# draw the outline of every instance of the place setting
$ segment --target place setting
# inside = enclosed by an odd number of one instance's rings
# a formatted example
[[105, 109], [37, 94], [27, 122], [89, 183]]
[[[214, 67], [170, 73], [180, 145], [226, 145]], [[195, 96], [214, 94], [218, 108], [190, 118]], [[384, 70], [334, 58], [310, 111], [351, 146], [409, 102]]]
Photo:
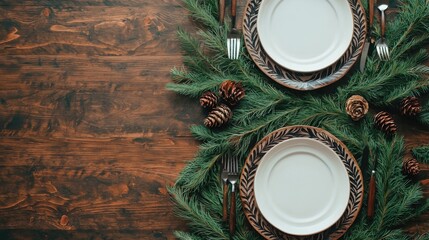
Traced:
[[268, 1], [255, 0], [247, 2], [243, 22], [243, 37], [248, 51], [255, 64], [268, 76], [273, 80], [289, 88], [305, 91], [321, 88], [339, 80], [350, 70], [359, 57], [363, 47], [367, 29], [364, 9], [360, 1], [346, 1], [342, 0], [322, 1], [308, 1], [288, 0]]
[[[293, 239], [297, 238], [314, 239], [337, 239], [343, 235], [354, 222], [363, 204], [364, 189], [363, 176], [356, 159], [342, 142], [325, 130], [310, 126], [301, 125], [281, 128], [269, 134], [254, 146], [244, 163], [242, 170], [238, 171], [239, 158], [228, 156], [223, 158], [221, 176], [223, 184], [223, 221], [228, 223], [231, 235], [235, 233], [235, 196], [237, 179], [240, 178], [239, 192], [243, 211], [251, 226], [262, 236], [267, 239]], [[243, 36], [246, 48], [255, 64], [271, 79], [289, 88], [306, 91], [323, 87], [340, 79], [353, 65], [358, 58], [363, 48], [367, 30], [366, 20], [363, 7], [359, 1], [332, 0], [325, 1], [269, 0], [249, 0], [246, 7], [243, 22]], [[228, 57], [232, 60], [238, 59], [239, 40], [232, 40], [229, 32], [227, 40]], [[231, 2], [232, 31], [237, 37], [236, 22], [236, 0]], [[225, 3], [222, 2], [219, 20], [223, 23]], [[229, 202], [228, 200], [228, 183], [232, 183]], [[231, 204], [229, 211], [227, 202]]]
[[[221, 186], [221, 211], [214, 212], [221, 220], [219, 227], [228, 231], [230, 237], [253, 239], [254, 235], [241, 229], [251, 229], [260, 237], [267, 239], [338, 239], [351, 234], [366, 234], [364, 230], [358, 233], [349, 233], [354, 224], [367, 224], [371, 232], [382, 206], [380, 195], [385, 191], [392, 191], [379, 186], [380, 181], [385, 181], [386, 171], [397, 172], [399, 164], [402, 170], [397, 177], [403, 184], [419, 174], [417, 160], [392, 163], [392, 159], [404, 157], [403, 145], [396, 139], [398, 126], [396, 122], [396, 115], [411, 118], [421, 117], [423, 109], [419, 97], [408, 94], [392, 101], [398, 113], [391, 114], [392, 110], [382, 104], [373, 103], [376, 98], [387, 101], [370, 89], [358, 84], [359, 81], [371, 84], [367, 76], [383, 77], [375, 74], [397, 57], [394, 51], [398, 44], [393, 47], [387, 14], [389, 4], [374, 1], [346, 0], [248, 0], [245, 5], [241, 4], [243, 14], [241, 29], [237, 25], [237, 0], [227, 2], [220, 0], [219, 5], [219, 29], [225, 29], [225, 34], [220, 34], [223, 47], [220, 51], [213, 53], [213, 69], [206, 71], [217, 75], [212, 78], [208, 76], [205, 83], [211, 87], [205, 88], [199, 100], [206, 116], [203, 121], [203, 126], [193, 128], [198, 138], [205, 140], [203, 152], [209, 154], [209, 146], [220, 151], [210, 159], [206, 159], [214, 168], [218, 184], [212, 186]], [[323, 96], [311, 95], [314, 90], [321, 89], [343, 79], [347, 75], [355, 77], [341, 91]], [[215, 62], [227, 57], [230, 66], [218, 77]], [[381, 80], [375, 80], [374, 86], [387, 97], [388, 93], [381, 86], [389, 85]], [[389, 143], [400, 149], [388, 157], [381, 151], [390, 151]], [[202, 179], [205, 169], [194, 174]], [[387, 163], [395, 170], [388, 170]], [[189, 95], [196, 93], [189, 89]], [[241, 74], [233, 75], [235, 70]], [[201, 161], [199, 166], [205, 166]]]

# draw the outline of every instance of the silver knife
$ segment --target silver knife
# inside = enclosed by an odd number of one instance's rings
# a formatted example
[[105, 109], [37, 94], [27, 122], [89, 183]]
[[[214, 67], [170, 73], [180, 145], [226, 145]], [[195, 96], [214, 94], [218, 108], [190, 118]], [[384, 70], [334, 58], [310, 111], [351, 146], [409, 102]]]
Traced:
[[369, 0], [369, 4], [368, 8], [369, 12], [369, 22], [366, 41], [365, 40], [364, 46], [360, 60], [360, 71], [362, 72], [364, 71], [367, 58], [370, 46], [372, 43], [371, 31], [373, 23], [374, 15], [374, 1], [376, 0]]

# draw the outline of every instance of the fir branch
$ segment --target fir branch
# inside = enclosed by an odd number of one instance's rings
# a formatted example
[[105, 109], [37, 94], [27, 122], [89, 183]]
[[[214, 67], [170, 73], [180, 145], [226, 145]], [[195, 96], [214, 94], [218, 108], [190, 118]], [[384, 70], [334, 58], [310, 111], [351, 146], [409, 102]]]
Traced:
[[[196, 21], [202, 24], [206, 27], [210, 29], [217, 28], [219, 25], [216, 15], [218, 11], [218, 6], [216, 1], [212, 1], [190, 0], [183, 0], [185, 4], [187, 9], [190, 11], [191, 15], [195, 20]], [[212, 5], [215, 4], [217, 5]]]
[[[426, 211], [429, 207], [429, 201], [422, 203], [422, 192], [419, 186], [408, 181], [400, 174], [404, 147], [403, 139], [399, 137], [388, 139], [380, 132], [376, 130], [368, 117], [358, 123], [353, 123], [345, 112], [344, 103], [351, 94], [361, 94], [375, 107], [391, 107], [400, 99], [409, 95], [419, 96], [429, 91], [428, 67], [423, 65], [429, 55], [424, 46], [429, 41], [429, 5], [423, 0], [411, 0], [406, 3], [396, 19], [388, 28], [388, 38], [393, 44], [392, 57], [396, 60], [381, 63], [375, 55], [369, 56], [365, 73], [353, 73], [348, 82], [338, 88], [334, 94], [298, 93], [279, 88], [255, 67], [246, 50], [238, 61], [232, 61], [227, 58], [225, 52], [225, 35], [229, 27], [219, 27], [216, 18], [218, 1], [184, 0], [193, 17], [207, 28], [198, 31], [195, 37], [181, 30], [178, 35], [187, 56], [183, 59], [187, 70], [179, 69], [172, 70], [172, 76], [176, 84], [168, 84], [168, 88], [181, 94], [196, 98], [207, 90], [217, 91], [219, 83], [226, 79], [240, 80], [246, 88], [246, 97], [234, 111], [234, 116], [229, 125], [221, 130], [209, 130], [202, 126], [193, 126], [191, 130], [194, 136], [203, 142], [196, 158], [187, 165], [180, 175], [173, 190], [179, 191], [177, 202], [182, 217], [189, 220], [193, 235], [178, 233], [185, 239], [220, 239], [228, 237], [221, 225], [219, 218], [221, 193], [217, 174], [219, 170], [218, 160], [223, 154], [231, 152], [244, 159], [254, 144], [270, 132], [286, 125], [303, 124], [323, 127], [344, 142], [358, 157], [365, 145], [369, 145], [375, 159], [380, 162], [377, 168], [377, 212], [374, 221], [368, 226], [362, 215], [346, 235], [346, 239], [408, 239], [407, 235], [397, 228], [399, 224], [404, 223]], [[237, 233], [233, 239], [261, 239], [259, 235], [248, 227], [243, 213], [237, 215]], [[424, 106], [419, 120], [429, 127], [429, 103]], [[242, 207], [237, 199], [237, 208]]]
[[242, 108], [238, 108], [235, 112], [236, 117], [237, 121], [236, 120], [237, 124], [241, 124], [246, 125], [255, 120], [266, 116], [274, 112], [278, 107], [280, 108], [282, 104], [286, 104], [290, 99], [288, 96], [281, 94], [276, 95], [272, 94], [269, 95], [258, 92], [249, 92], [243, 100], [240, 106], [244, 106]]
[[[216, 163], [221, 156], [221, 154], [216, 155], [200, 150], [198, 156], [184, 168], [180, 174], [176, 182], [175, 186], [179, 186], [185, 191], [199, 191], [202, 186], [208, 181], [208, 176], [213, 167], [217, 164]], [[217, 150], [222, 147], [212, 144], [213, 148]]]
[[414, 157], [415, 157], [417, 161], [427, 164], [429, 164], [429, 145], [427, 145], [418, 147], [412, 149], [412, 153]]
[[[391, 29], [388, 33], [396, 40], [391, 52], [393, 53], [405, 43], [413, 39], [418, 36], [422, 33], [428, 37], [427, 27], [429, 23], [429, 5], [423, 0], [410, 0], [405, 4], [401, 4], [402, 8], [399, 15], [395, 19], [392, 25], [389, 29]], [[406, 51], [398, 51], [397, 57], [402, 56], [398, 53], [403, 53]], [[423, 48], [425, 43], [424, 41], [421, 43]], [[401, 34], [401, 36], [397, 36], [397, 34]]]
[[419, 236], [416, 237], [415, 240], [429, 240], [429, 233], [426, 233], [426, 234]]
[[205, 205], [197, 203], [200, 202], [191, 196], [186, 195], [183, 190], [182, 190], [177, 187], [173, 187], [168, 189], [169, 193], [172, 195], [173, 199], [178, 206], [177, 210], [177, 214], [181, 217], [188, 220], [188, 224], [195, 234], [199, 235], [205, 239], [221, 239], [223, 240], [228, 238], [218, 221], [211, 216], [204, 208]]
[[[219, 85], [224, 79], [220, 78], [216, 75], [213, 75], [213, 76], [200, 79], [194, 79], [193, 83], [191, 84], [183, 84], [169, 83], [166, 85], [167, 89], [171, 90], [183, 95], [189, 96], [194, 98], [198, 98], [206, 91], [211, 90], [217, 92], [217, 89]], [[197, 77], [199, 76], [197, 75], [193, 75]]]
[[422, 107], [422, 111], [419, 115], [418, 120], [423, 124], [427, 126], [429, 126], [429, 101], [425, 103]]
[[192, 234], [180, 231], [175, 231], [174, 234], [178, 239], [183, 240], [204, 240], [204, 239]]
[[177, 34], [181, 44], [182, 50], [185, 52], [184, 61], [185, 66], [191, 71], [200, 72], [210, 72], [223, 73], [219, 66], [214, 65], [211, 59], [203, 50], [200, 44], [199, 40], [192, 36], [187, 32], [182, 29], [179, 29]]

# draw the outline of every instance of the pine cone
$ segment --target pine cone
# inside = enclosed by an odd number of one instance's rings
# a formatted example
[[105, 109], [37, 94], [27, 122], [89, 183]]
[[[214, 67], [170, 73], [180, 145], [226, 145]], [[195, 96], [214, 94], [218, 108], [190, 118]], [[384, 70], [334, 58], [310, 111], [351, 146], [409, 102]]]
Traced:
[[403, 174], [405, 175], [412, 176], [417, 176], [415, 175], [419, 174], [420, 170], [419, 164], [416, 159], [412, 158], [409, 159], [403, 162], [402, 171]]
[[364, 117], [367, 113], [369, 108], [369, 105], [367, 101], [362, 96], [358, 95], [353, 95], [347, 100], [346, 105], [346, 110], [347, 114], [351, 116], [352, 120], [357, 121]]
[[390, 114], [386, 112], [382, 111], [378, 113], [377, 113], [374, 118], [375, 124], [380, 130], [389, 134], [393, 134], [396, 132], [397, 128], [396, 124], [395, 124], [394, 120]]
[[237, 83], [233, 81], [229, 80], [226, 80], [221, 83], [219, 90], [219, 93], [222, 98], [231, 106], [233, 106], [237, 104], [245, 95], [245, 91], [241, 83]]
[[405, 98], [401, 101], [401, 103], [400, 110], [402, 115], [409, 116], [415, 116], [421, 112], [421, 106], [418, 98], [416, 97], [410, 96]]
[[222, 126], [230, 120], [232, 116], [232, 112], [230, 108], [226, 105], [225, 104], [221, 104], [212, 110], [204, 120], [204, 125], [209, 128], [218, 127]]
[[200, 98], [200, 104], [202, 107], [211, 109], [215, 107], [218, 103], [218, 96], [214, 93], [212, 91], [208, 91], [204, 93], [203, 94]]

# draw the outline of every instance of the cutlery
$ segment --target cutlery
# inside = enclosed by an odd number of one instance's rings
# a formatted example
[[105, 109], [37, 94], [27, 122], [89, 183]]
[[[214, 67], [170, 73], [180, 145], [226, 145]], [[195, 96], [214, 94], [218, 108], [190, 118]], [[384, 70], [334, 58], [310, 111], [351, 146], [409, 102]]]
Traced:
[[219, 0], [219, 21], [222, 26], [224, 24], [225, 8], [225, 0]]
[[229, 225], [229, 229], [231, 234], [234, 234], [235, 230], [236, 220], [236, 199], [235, 195], [236, 191], [236, 184], [238, 180], [239, 174], [239, 164], [238, 160], [240, 160], [236, 157], [234, 157], [229, 160], [228, 169], [228, 181], [230, 182], [231, 186], [230, 207]]
[[223, 184], [223, 198], [222, 219], [225, 223], [227, 221], [228, 217], [228, 170], [229, 158], [223, 158], [222, 161], [222, 168], [221, 177]]
[[369, 0], [368, 11], [369, 9], [369, 23], [367, 31], [367, 36], [362, 53], [360, 61], [360, 71], [363, 72], [365, 68], [366, 61], [368, 54], [369, 49], [371, 44], [373, 43], [371, 34], [372, 30], [373, 21], [374, 17], [374, 1], [376, 0]]
[[378, 8], [381, 14], [381, 22], [380, 20], [381, 26], [381, 34], [380, 38], [376, 43], [376, 49], [380, 60], [385, 61], [389, 60], [390, 57], [389, 50], [385, 37], [385, 28], [386, 22], [385, 15], [385, 11], [388, 7], [388, 5], [386, 4], [382, 4], [378, 6]]
[[371, 172], [371, 175], [369, 185], [368, 202], [367, 217], [371, 219], [373, 218], [375, 210], [375, 204], [376, 186], [376, 168], [377, 162], [378, 161], [374, 160], [374, 164], [373, 169]]
[[233, 60], [238, 59], [240, 53], [241, 37], [236, 25], [236, 14], [237, 0], [232, 0], [231, 3], [231, 12], [232, 24], [232, 28], [228, 34], [227, 38], [227, 42], [228, 58]]

